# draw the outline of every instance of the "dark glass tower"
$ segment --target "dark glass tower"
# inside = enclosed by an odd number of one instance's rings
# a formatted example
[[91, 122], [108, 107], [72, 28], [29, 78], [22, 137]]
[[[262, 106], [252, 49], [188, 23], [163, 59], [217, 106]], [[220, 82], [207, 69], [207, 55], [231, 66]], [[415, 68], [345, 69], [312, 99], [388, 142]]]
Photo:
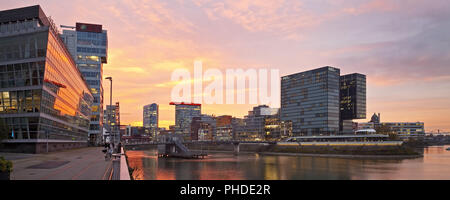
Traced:
[[281, 77], [281, 121], [292, 123], [292, 131], [293, 135], [309, 135], [332, 134], [337, 134], [339, 130], [339, 87], [340, 69], [327, 66], [325, 67]]
[[340, 77], [340, 115], [342, 120], [361, 119], [366, 119], [366, 76], [362, 74], [356, 73], [352, 74], [344, 75]]
[[356, 119], [366, 119], [366, 76], [362, 74], [356, 73], [352, 74], [344, 75], [340, 77], [340, 131], [344, 133], [348, 133], [352, 132], [352, 125], [351, 120]]

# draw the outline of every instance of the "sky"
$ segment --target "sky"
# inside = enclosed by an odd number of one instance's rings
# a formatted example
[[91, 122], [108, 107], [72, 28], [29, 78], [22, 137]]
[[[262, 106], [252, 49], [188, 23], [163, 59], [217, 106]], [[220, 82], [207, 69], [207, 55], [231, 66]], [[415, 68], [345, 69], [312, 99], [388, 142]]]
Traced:
[[[425, 131], [450, 131], [450, 4], [445, 0], [311, 0], [301, 1], [275, 0], [271, 1], [243, 0], [238, 1], [192, 0], [155, 1], [151, 0], [73, 0], [69, 1], [53, 0], [32, 1], [28, 0], [1, 0], [0, 10], [40, 4], [47, 16], [51, 16], [57, 25], [73, 25], [77, 22], [100, 24], [108, 31], [108, 63], [104, 65], [104, 77], [113, 76], [113, 102], [120, 101], [121, 124], [142, 125], [142, 106], [152, 103], [159, 103], [160, 117], [160, 126], [167, 127], [175, 122], [174, 106], [168, 105], [171, 100], [170, 92], [174, 86], [170, 76], [175, 69], [184, 68], [192, 72], [195, 60], [203, 61], [203, 69], [220, 69], [223, 73], [227, 69], [278, 69], [281, 76], [325, 66], [341, 68], [341, 74], [358, 72], [367, 75], [367, 119], [357, 121], [368, 121], [373, 113], [381, 113], [381, 122], [425, 122]], [[256, 105], [246, 104], [240, 105], [202, 104], [202, 113], [242, 117]], [[109, 83], [104, 80], [105, 102], [109, 102]]]

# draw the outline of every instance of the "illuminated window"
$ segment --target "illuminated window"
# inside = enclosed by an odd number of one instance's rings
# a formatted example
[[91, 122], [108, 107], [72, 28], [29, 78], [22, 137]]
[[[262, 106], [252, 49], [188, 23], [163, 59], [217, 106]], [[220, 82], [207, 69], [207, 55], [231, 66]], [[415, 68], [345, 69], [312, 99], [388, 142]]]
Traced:
[[85, 57], [89, 60], [96, 61], [98, 62], [99, 61], [99, 57], [97, 56], [87, 56]]
[[98, 112], [98, 107], [99, 106], [96, 105], [92, 106], [92, 112]]
[[3, 98], [9, 98], [9, 92], [3, 92]]

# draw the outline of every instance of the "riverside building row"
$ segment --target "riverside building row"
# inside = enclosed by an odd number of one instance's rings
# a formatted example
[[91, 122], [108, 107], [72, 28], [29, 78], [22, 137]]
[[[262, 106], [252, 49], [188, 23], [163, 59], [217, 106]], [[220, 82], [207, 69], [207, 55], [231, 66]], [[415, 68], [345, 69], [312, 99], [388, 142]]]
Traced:
[[[356, 73], [341, 75], [338, 68], [328, 66], [281, 77], [281, 109], [271, 108], [265, 105], [256, 106], [243, 118], [237, 118], [229, 116], [213, 116], [201, 114], [201, 105], [189, 103], [170, 103], [175, 106], [175, 124], [173, 131], [163, 131], [162, 133], [171, 133], [180, 135], [186, 140], [260, 140], [280, 140], [284, 138], [295, 136], [328, 135], [336, 135], [353, 134], [362, 127], [373, 128], [363, 124], [359, 125], [352, 120], [366, 118], [366, 75]], [[392, 128], [394, 132], [401, 134], [405, 131], [423, 130], [423, 123], [417, 128]]]

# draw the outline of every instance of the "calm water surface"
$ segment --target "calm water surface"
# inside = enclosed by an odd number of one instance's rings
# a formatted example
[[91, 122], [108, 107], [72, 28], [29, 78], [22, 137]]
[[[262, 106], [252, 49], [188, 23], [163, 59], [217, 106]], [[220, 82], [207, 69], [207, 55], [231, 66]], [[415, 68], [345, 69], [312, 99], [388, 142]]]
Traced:
[[398, 179], [445, 179], [450, 180], [450, 151], [445, 150], [448, 146], [433, 146], [424, 149], [424, 157], [412, 159], [364, 159], [330, 158], [295, 156], [274, 156], [254, 154], [243, 154], [236, 156], [230, 153], [212, 153], [205, 159], [193, 159], [159, 158], [156, 155], [156, 150], [134, 151], [127, 151], [129, 166], [135, 169], [132, 175], [136, 180], [226, 180], [268, 179], [270, 180], [307, 179], [381, 179], [385, 180]]

